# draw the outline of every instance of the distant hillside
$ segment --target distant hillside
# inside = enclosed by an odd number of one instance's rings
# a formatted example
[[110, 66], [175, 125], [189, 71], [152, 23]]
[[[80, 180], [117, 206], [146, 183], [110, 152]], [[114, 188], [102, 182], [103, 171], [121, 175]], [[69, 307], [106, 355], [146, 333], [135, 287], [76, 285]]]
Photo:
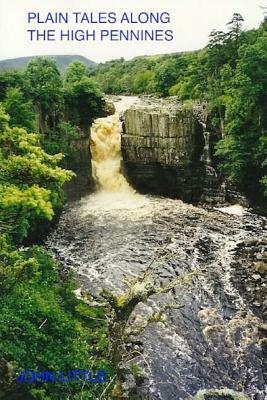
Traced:
[[[51, 55], [47, 56], [41, 56], [44, 57], [54, 58], [60, 71], [64, 71], [67, 67], [72, 61], [78, 60], [90, 67], [96, 67], [97, 64], [89, 59], [85, 57], [77, 55]], [[34, 58], [36, 58], [36, 56], [31, 56], [29, 57], [23, 57], [11, 59], [4, 60], [0, 61], [0, 71], [7, 70], [22, 70], [26, 68], [28, 63]]]

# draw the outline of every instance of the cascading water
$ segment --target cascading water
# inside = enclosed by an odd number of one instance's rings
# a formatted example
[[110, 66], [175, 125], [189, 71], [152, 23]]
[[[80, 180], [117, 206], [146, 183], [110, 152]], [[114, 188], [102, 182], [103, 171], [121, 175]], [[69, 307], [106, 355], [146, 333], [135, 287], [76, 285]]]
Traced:
[[[92, 195], [86, 203], [88, 210], [96, 207], [102, 210], [108, 209], [135, 208], [143, 205], [147, 202], [147, 198], [138, 194], [129, 184], [121, 171], [121, 124], [119, 118], [119, 112], [108, 117], [97, 119], [93, 124], [91, 130], [90, 147], [92, 159], [92, 173], [96, 184], [97, 190], [96, 194]], [[134, 102], [138, 101], [134, 97]]]
[[102, 118], [95, 121], [91, 129], [91, 137], [90, 146], [92, 158], [92, 170], [94, 179], [99, 189], [108, 192], [125, 192], [132, 193], [134, 192], [121, 172], [121, 139], [119, 119], [118, 113], [106, 118]]
[[246, 393], [251, 400], [266, 400], [267, 393], [264, 378], [264, 362], [262, 350], [264, 324], [263, 326], [264, 298], [267, 283], [262, 265], [266, 246], [266, 219], [239, 208], [233, 208], [207, 210], [186, 204], [178, 200], [137, 195], [120, 173], [120, 140], [119, 117], [115, 116], [97, 120], [92, 128], [91, 149], [94, 175], [99, 191], [70, 206], [62, 216], [58, 226], [47, 242], [47, 246], [64, 265], [76, 271], [83, 290], [87, 290], [97, 296], [103, 287], [122, 294], [127, 286], [124, 278], [131, 278], [143, 273], [157, 253], [157, 273], [162, 286], [174, 278], [196, 269], [201, 272], [190, 287], [180, 287], [167, 294], [154, 295], [149, 301], [138, 305], [135, 312], [135, 319], [146, 318], [166, 304], [171, 304], [163, 321], [149, 324], [138, 339], [143, 345], [143, 355], [135, 357], [134, 362], [144, 369], [148, 377], [140, 387], [138, 392], [142, 399], [161, 400], [186, 400], [198, 393], [200, 400], [228, 400], [246, 398], [239, 395], [233, 397], [233, 392]]

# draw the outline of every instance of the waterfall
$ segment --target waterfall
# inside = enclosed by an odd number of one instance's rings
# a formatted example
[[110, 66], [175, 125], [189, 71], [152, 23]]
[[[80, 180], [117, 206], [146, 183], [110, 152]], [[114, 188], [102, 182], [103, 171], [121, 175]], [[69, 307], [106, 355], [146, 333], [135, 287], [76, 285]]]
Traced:
[[91, 128], [90, 149], [92, 158], [91, 161], [93, 178], [96, 184], [97, 192], [85, 200], [84, 209], [85, 214], [93, 209], [95, 213], [99, 212], [114, 210], [119, 210], [117, 211], [134, 209], [142, 207], [149, 201], [147, 197], [139, 194], [132, 188], [123, 175], [121, 169], [121, 162], [122, 158], [121, 149], [121, 123], [119, 117], [119, 112], [123, 112], [124, 108], [129, 106], [129, 99], [122, 98], [116, 106], [117, 113], [108, 117], [95, 120]]
[[97, 119], [94, 123], [91, 129], [91, 139], [90, 146], [92, 158], [92, 167], [93, 177], [99, 190], [107, 192], [127, 192], [133, 195], [134, 191], [121, 173], [121, 142], [120, 123], [118, 113], [109, 117]]
[[201, 161], [204, 163], [206, 171], [206, 176], [212, 176], [216, 178], [217, 178], [217, 174], [215, 169], [212, 165], [211, 153], [210, 148], [210, 132], [209, 132], [206, 130], [207, 128], [206, 124], [202, 123], [203, 131], [203, 135], [205, 143], [205, 144], [203, 148], [203, 152], [201, 157]]
[[207, 130], [206, 124], [202, 123], [204, 124], [201, 124], [203, 128], [203, 135], [205, 143], [203, 150], [203, 152], [201, 157], [201, 161], [203, 161], [206, 167], [212, 166], [211, 165], [212, 161], [211, 163], [210, 146], [210, 132], [207, 132], [206, 128]]
[[202, 128], [204, 141], [204, 145], [203, 152], [201, 156], [201, 160], [204, 164], [207, 172], [213, 171], [216, 175], [216, 173], [212, 165], [211, 155], [210, 148], [210, 132], [207, 131], [207, 127], [208, 113], [207, 106], [204, 102], [203, 104], [197, 104], [194, 109], [194, 113], [196, 118], [198, 122], [201, 126]]

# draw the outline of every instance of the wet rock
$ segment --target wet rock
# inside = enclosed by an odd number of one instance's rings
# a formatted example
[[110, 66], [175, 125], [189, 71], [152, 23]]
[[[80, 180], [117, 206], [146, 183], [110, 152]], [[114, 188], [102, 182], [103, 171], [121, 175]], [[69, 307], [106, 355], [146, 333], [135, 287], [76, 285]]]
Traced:
[[253, 274], [252, 277], [252, 279], [256, 281], [260, 281], [261, 280], [261, 276], [258, 274]]
[[94, 189], [94, 183], [92, 177], [91, 161], [91, 157], [89, 149], [89, 132], [88, 135], [78, 138], [73, 145], [74, 149], [71, 159], [67, 160], [66, 167], [71, 170], [75, 172], [76, 176], [71, 179], [71, 181], [65, 184], [64, 189], [68, 201], [73, 201], [79, 199], [87, 194]]
[[115, 106], [113, 102], [109, 100], [105, 100], [105, 102], [104, 111], [107, 116], [115, 114], [116, 111]]

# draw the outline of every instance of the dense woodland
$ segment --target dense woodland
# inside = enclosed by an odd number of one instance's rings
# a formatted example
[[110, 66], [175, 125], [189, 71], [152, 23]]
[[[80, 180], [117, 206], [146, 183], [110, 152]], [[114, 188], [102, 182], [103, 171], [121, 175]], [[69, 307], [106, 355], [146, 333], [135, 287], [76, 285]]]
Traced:
[[[263, 202], [267, 192], [266, 160], [267, 138], [267, 24], [263, 23], [258, 29], [245, 32], [241, 30], [243, 19], [239, 14], [235, 14], [224, 32], [212, 31], [207, 47], [200, 51], [152, 57], [139, 57], [130, 61], [116, 60], [101, 64], [96, 68], [89, 68], [80, 62], [73, 62], [62, 75], [52, 59], [38, 58], [30, 62], [25, 71], [8, 71], [0, 73], [0, 269], [0, 294], [2, 307], [0, 353], [0, 399], [61, 399], [68, 395], [73, 399], [80, 399], [81, 384], [66, 386], [48, 385], [15, 385], [14, 378], [19, 372], [27, 368], [35, 370], [68, 370], [75, 366], [88, 368], [88, 364], [112, 369], [107, 358], [108, 335], [106, 325], [103, 321], [104, 309], [90, 307], [77, 300], [73, 293], [75, 287], [68, 275], [61, 273], [61, 268], [34, 239], [59, 216], [64, 203], [64, 185], [74, 174], [66, 168], [66, 159], [72, 157], [74, 140], [85, 134], [94, 119], [104, 114], [103, 92], [110, 94], [151, 94], [161, 96], [177, 96], [177, 101], [206, 101], [210, 110], [209, 127], [219, 138], [215, 149], [218, 166], [224, 179], [251, 198]], [[103, 389], [89, 384], [83, 388], [83, 400], [91, 399]]]

